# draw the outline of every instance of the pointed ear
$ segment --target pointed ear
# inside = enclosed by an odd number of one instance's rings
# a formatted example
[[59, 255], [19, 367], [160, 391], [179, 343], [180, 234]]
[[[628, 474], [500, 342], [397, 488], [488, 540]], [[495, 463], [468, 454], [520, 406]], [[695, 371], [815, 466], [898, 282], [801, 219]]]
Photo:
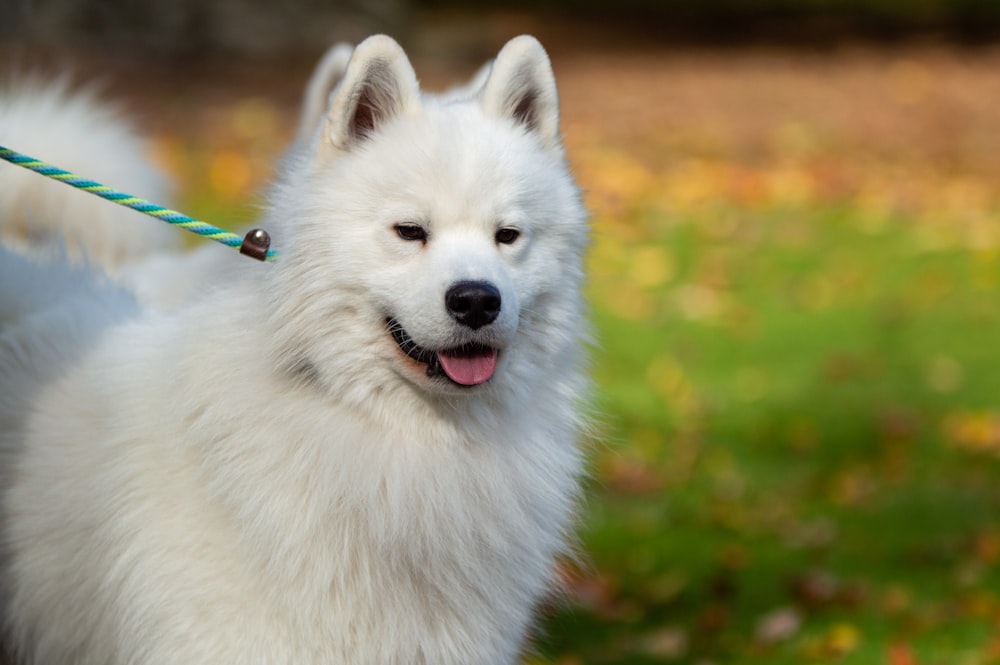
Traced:
[[556, 148], [560, 147], [558, 97], [554, 76], [548, 56], [541, 45], [534, 37], [523, 35], [509, 41], [499, 52], [479, 97], [483, 109], [489, 113], [508, 118], [537, 134], [547, 147]]
[[373, 134], [387, 121], [419, 105], [419, 87], [414, 71], [401, 47], [388, 36], [376, 35], [367, 39], [357, 46], [352, 55], [343, 78], [331, 98], [323, 132], [325, 141], [339, 149], [348, 150]]
[[301, 144], [308, 143], [329, 106], [332, 93], [344, 77], [354, 47], [346, 43], [338, 43], [330, 48], [318, 63], [305, 89], [297, 140]]

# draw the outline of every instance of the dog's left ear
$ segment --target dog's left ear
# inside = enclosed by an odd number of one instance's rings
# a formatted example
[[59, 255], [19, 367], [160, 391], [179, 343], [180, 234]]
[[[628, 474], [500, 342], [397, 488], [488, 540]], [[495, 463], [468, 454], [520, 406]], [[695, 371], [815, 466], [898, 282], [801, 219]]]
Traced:
[[367, 139], [389, 120], [419, 105], [419, 86], [413, 69], [401, 47], [390, 36], [376, 35], [366, 39], [355, 48], [342, 79], [331, 99], [323, 131], [324, 141], [342, 150], [348, 150]]
[[537, 135], [547, 147], [554, 149], [560, 147], [558, 95], [554, 76], [549, 59], [543, 47], [534, 37], [523, 35], [509, 41], [499, 52], [479, 97], [482, 108], [488, 112], [511, 119]]

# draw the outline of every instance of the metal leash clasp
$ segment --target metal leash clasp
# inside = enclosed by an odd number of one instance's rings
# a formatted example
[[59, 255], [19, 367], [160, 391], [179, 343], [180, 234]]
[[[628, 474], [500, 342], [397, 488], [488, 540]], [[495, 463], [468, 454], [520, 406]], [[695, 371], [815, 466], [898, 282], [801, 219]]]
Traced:
[[239, 248], [240, 253], [260, 261], [266, 261], [270, 244], [270, 237], [268, 233], [262, 229], [257, 228], [251, 230], [245, 235], [242, 243]]

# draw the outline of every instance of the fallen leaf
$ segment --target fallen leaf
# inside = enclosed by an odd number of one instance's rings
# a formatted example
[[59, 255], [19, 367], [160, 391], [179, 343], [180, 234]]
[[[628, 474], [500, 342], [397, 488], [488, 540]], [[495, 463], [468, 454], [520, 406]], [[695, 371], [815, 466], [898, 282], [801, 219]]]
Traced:
[[754, 634], [757, 642], [768, 645], [788, 640], [800, 631], [803, 620], [801, 612], [793, 607], [781, 607], [770, 612], [761, 617], [756, 626]]
[[688, 635], [686, 631], [679, 627], [667, 627], [654, 633], [648, 635], [641, 641], [641, 649], [645, 654], [666, 659], [675, 659], [683, 657], [687, 653], [689, 642]]
[[827, 651], [832, 655], [838, 657], [846, 655], [854, 651], [860, 642], [860, 633], [856, 627], [847, 623], [838, 623], [831, 627], [826, 636], [825, 642]]
[[840, 587], [838, 580], [833, 574], [826, 571], [818, 570], [804, 573], [793, 578], [790, 584], [792, 594], [799, 602], [807, 607], [821, 607], [829, 605], [835, 601]]
[[898, 642], [890, 645], [887, 651], [887, 665], [918, 665], [918, 663], [912, 649], [908, 644]]

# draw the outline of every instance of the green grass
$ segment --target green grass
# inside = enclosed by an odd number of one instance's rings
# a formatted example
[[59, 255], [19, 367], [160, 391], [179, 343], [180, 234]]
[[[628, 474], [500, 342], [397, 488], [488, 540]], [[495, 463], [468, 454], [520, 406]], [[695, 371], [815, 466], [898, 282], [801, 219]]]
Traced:
[[[873, 220], [862, 210], [828, 205], [816, 207], [711, 208], [676, 212], [652, 206], [635, 208], [617, 225], [600, 218], [592, 262], [591, 299], [599, 346], [594, 355], [604, 439], [597, 444], [582, 537], [586, 559], [573, 584], [577, 600], [553, 612], [541, 641], [539, 662], [740, 664], [745, 663], [1000, 664], [1000, 433], [991, 412], [1000, 409], [1000, 299], [996, 253], [965, 242], [957, 229], [948, 230], [950, 241], [936, 241], [932, 222], [899, 216]], [[781, 609], [802, 622], [779, 638], [756, 635], [768, 614]]]

